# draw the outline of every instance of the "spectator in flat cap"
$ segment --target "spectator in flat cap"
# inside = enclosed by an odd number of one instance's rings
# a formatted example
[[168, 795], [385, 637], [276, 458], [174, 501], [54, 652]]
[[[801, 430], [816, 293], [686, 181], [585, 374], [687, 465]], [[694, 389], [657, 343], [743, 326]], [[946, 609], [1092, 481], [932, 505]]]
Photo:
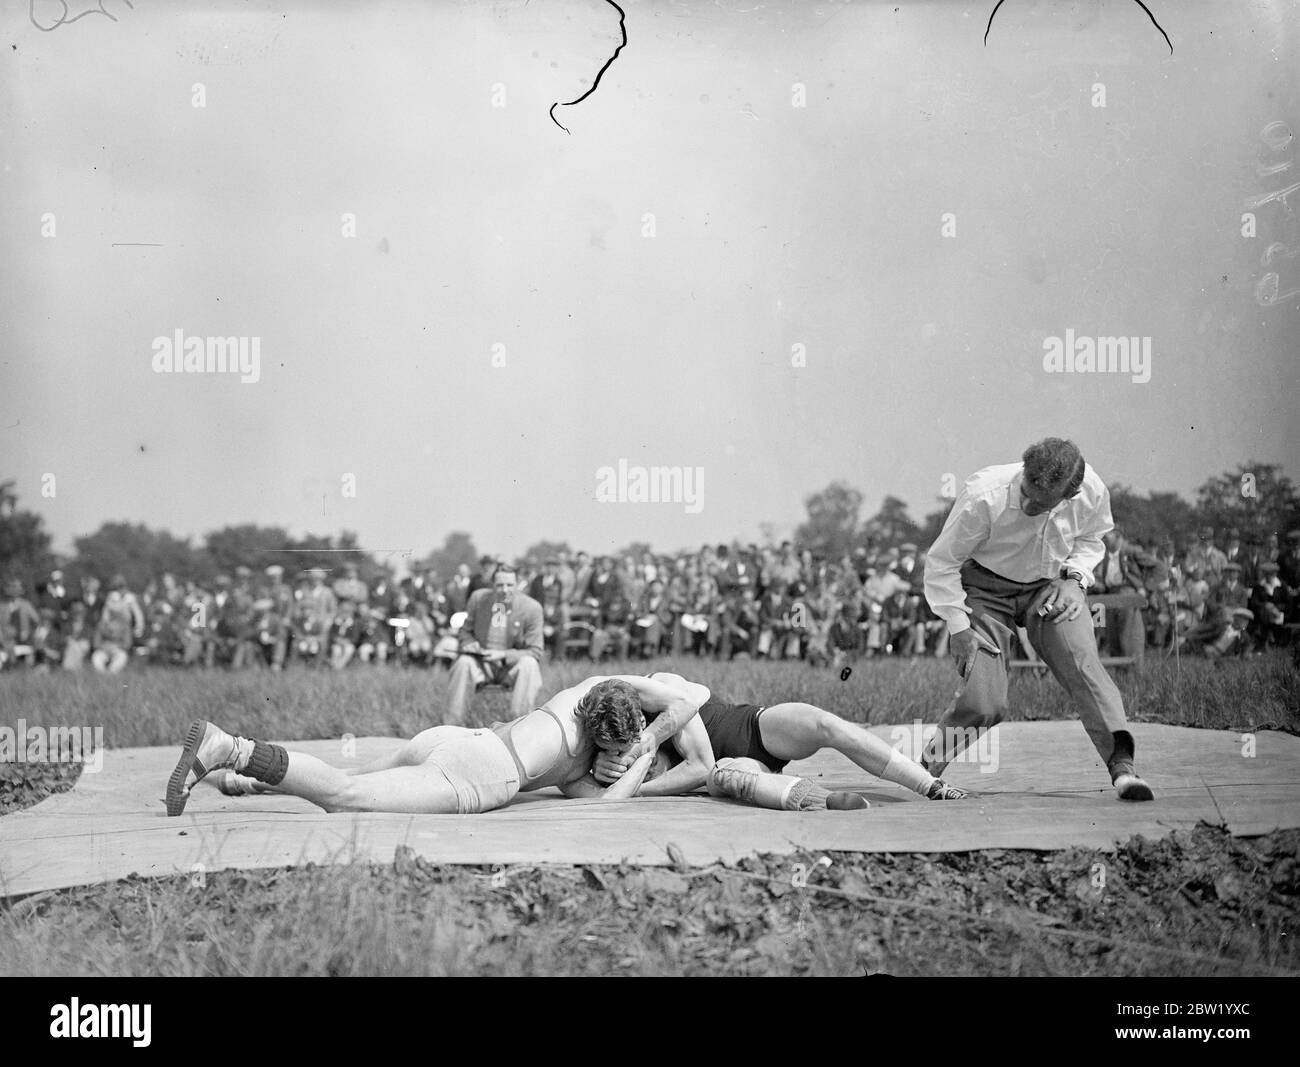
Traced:
[[1245, 656], [1251, 651], [1252, 641], [1247, 633], [1254, 614], [1247, 608], [1235, 608], [1225, 615], [1216, 618], [1213, 623], [1201, 628], [1188, 637], [1185, 648], [1186, 652], [1202, 655], [1209, 659], [1217, 659], [1230, 655]]
[[1251, 591], [1242, 583], [1242, 564], [1231, 559], [1224, 567], [1222, 579], [1218, 585], [1212, 589], [1209, 604], [1210, 612], [1221, 615], [1226, 619], [1234, 608], [1247, 608]]

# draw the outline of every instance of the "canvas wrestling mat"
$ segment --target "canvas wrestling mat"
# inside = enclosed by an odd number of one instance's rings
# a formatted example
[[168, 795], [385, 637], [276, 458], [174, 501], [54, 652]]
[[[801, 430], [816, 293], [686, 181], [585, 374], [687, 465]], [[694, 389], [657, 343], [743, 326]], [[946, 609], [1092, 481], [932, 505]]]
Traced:
[[[1205, 820], [1245, 837], [1300, 825], [1300, 738], [1267, 730], [1256, 734], [1253, 757], [1239, 733], [1133, 723], [1140, 771], [1157, 794], [1154, 803], [1118, 802], [1100, 759], [1077, 721], [1003, 723], [998, 729], [997, 771], [984, 773], [977, 762], [954, 763], [944, 777], [974, 794], [961, 802], [930, 802], [870, 776], [836, 752], [824, 752], [788, 768], [831, 789], [855, 789], [872, 802], [869, 811], [785, 813], [699, 796], [608, 802], [564, 799], [554, 788], [521, 795], [505, 808], [478, 815], [325, 814], [304, 800], [280, 796], [227, 798], [206, 783], [196, 786], [183, 817], [167, 818], [160, 798], [181, 746], [108, 750], [99, 773], [83, 773], [72, 790], [0, 819], [0, 896], [104, 882], [133, 874], [152, 876], [362, 860], [388, 864], [403, 845], [433, 862], [465, 864], [668, 864], [670, 844], [693, 866], [735, 860], [748, 854], [805, 851], [932, 852], [1017, 848], [1048, 850], [1074, 846], [1108, 849], [1136, 834], [1156, 838]], [[368, 762], [402, 742], [391, 738], [360, 738], [346, 759], [339, 741], [294, 742], [289, 746], [345, 767]], [[913, 755], [910, 729], [884, 726], [872, 731]]]

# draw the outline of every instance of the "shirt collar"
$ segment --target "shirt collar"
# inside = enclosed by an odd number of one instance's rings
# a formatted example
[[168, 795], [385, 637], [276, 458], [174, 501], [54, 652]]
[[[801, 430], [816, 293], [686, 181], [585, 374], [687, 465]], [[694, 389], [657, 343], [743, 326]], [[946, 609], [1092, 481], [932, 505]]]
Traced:
[[[1023, 467], [1019, 470], [1010, 483], [1007, 507], [1019, 511], [1023, 511], [1021, 504], [1021, 487], [1024, 474]], [[1034, 519], [1055, 515], [1070, 503], [1070, 498], [1066, 498], [1047, 511], [1034, 516], [1025, 516]]]

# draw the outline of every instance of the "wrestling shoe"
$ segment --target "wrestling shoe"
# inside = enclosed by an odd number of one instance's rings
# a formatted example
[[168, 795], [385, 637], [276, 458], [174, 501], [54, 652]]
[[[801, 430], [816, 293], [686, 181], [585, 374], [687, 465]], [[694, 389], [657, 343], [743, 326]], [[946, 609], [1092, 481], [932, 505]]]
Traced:
[[232, 766], [238, 751], [236, 739], [209, 722], [197, 719], [189, 728], [181, 756], [169, 779], [164, 800], [168, 816], [178, 816], [182, 814], [193, 786], [213, 770]]
[[865, 809], [870, 807], [869, 801], [857, 793], [842, 791], [828, 793], [826, 800], [826, 809], [831, 810], [858, 810]]
[[1108, 769], [1120, 800], [1132, 801], [1150, 801], [1154, 799], [1154, 794], [1148, 785], [1136, 774], [1131, 756], [1125, 753], [1108, 761]]
[[212, 778], [213, 783], [223, 795], [235, 797], [262, 794], [274, 791], [273, 787], [267, 785], [249, 776], [240, 774], [229, 768], [224, 768], [213, 773]]
[[936, 778], [925, 796], [930, 800], [959, 800], [966, 799], [969, 795], [966, 791], [951, 785], [940, 778]]
[[1113, 781], [1119, 799], [1129, 801], [1151, 801], [1155, 798], [1153, 792], [1144, 780], [1130, 770], [1115, 774]]

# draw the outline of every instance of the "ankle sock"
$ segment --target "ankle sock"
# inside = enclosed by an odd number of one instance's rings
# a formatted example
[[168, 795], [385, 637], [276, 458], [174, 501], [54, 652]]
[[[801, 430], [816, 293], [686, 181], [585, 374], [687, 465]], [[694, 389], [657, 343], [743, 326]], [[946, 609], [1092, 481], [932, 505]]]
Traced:
[[935, 779], [923, 766], [895, 751], [891, 756], [888, 763], [880, 774], [881, 779], [905, 786], [922, 796], [926, 796]]
[[237, 771], [269, 785], [280, 785], [288, 769], [288, 754], [286, 749], [279, 745], [258, 741], [247, 742], [247, 739], [239, 739], [251, 744], [252, 750], [243, 769], [236, 767]]
[[825, 809], [828, 792], [807, 779], [796, 778], [788, 786], [782, 798], [782, 807], [785, 810], [804, 811]]

